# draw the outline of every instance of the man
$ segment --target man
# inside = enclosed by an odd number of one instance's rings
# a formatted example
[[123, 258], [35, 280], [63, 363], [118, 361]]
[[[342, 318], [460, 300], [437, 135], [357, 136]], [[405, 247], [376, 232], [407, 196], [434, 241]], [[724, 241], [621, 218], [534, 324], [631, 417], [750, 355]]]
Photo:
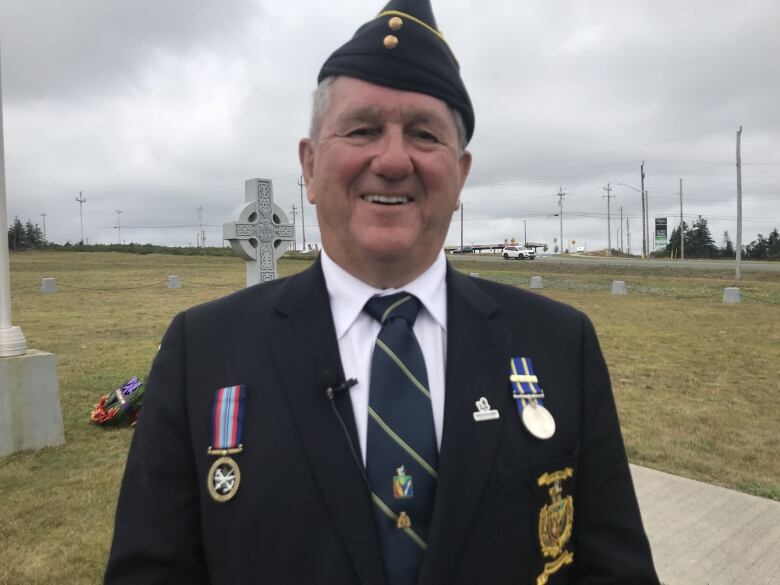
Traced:
[[434, 584], [657, 583], [632, 486], [604, 360], [590, 321], [574, 309], [513, 288], [461, 275], [448, 266], [441, 249], [472, 160], [465, 147], [474, 130], [473, 110], [452, 52], [436, 26], [428, 0], [392, 1], [327, 60], [320, 74], [310, 137], [300, 142], [299, 154], [311, 201], [317, 208], [324, 252], [315, 264], [299, 275], [248, 289], [177, 315], [165, 336], [154, 364], [119, 499], [114, 542], [106, 574], [107, 584]]

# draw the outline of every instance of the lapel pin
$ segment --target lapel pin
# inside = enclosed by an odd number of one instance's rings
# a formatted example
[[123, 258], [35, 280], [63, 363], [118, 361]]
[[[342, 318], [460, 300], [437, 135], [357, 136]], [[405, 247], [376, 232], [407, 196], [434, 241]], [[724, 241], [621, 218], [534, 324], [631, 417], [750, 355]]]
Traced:
[[414, 497], [412, 476], [405, 473], [405, 469], [403, 465], [397, 468], [397, 474], [393, 478], [393, 494], [395, 499], [409, 499]]
[[405, 511], [402, 511], [397, 519], [397, 529], [407, 529], [411, 528], [411, 521], [409, 517]]
[[480, 422], [499, 419], [499, 412], [491, 407], [488, 401], [485, 397], [481, 397], [475, 404], [477, 409], [473, 414], [473, 417], [476, 422]]
[[554, 418], [550, 412], [543, 404], [544, 394], [538, 385], [538, 379], [534, 372], [533, 366], [530, 358], [524, 357], [518, 357], [510, 359], [510, 373], [509, 380], [512, 388], [512, 392], [522, 421], [527, 430], [534, 436], [543, 440], [549, 439], [554, 435], [556, 427]]

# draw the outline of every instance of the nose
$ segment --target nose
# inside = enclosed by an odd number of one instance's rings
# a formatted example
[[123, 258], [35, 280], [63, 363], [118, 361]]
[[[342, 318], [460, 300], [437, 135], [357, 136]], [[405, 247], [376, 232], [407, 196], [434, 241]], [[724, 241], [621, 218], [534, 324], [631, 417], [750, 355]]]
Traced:
[[390, 180], [398, 180], [403, 178], [413, 172], [413, 164], [409, 154], [408, 149], [403, 132], [400, 128], [388, 128], [379, 142], [379, 151], [372, 160], [371, 164], [371, 168], [374, 173]]

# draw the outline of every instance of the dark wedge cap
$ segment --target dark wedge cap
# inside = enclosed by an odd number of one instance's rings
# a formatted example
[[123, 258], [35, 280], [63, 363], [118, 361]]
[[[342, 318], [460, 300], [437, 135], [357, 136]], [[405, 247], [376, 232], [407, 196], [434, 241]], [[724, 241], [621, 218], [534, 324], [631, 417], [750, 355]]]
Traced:
[[442, 100], [460, 112], [465, 125], [467, 142], [471, 139], [474, 131], [474, 116], [472, 104], [460, 75], [458, 62], [443, 35], [438, 29], [429, 0], [391, 0], [377, 16], [359, 28], [353, 37], [331, 55], [322, 66], [318, 78], [318, 83], [327, 77], [342, 75], [356, 78], [390, 88], [427, 94]]

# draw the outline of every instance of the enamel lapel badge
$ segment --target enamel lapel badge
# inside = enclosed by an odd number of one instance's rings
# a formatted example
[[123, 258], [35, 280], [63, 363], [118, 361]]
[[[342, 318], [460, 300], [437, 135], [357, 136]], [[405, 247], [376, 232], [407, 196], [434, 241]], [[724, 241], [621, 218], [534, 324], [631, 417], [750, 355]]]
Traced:
[[533, 366], [530, 358], [524, 357], [517, 357], [510, 360], [510, 373], [509, 378], [512, 391], [522, 421], [527, 430], [534, 436], [543, 440], [551, 438], [555, 432], [555, 421], [549, 410], [545, 408], [543, 403], [544, 393], [538, 384], [538, 379], [534, 372]]
[[208, 450], [208, 454], [219, 457], [209, 469], [207, 480], [207, 488], [210, 495], [215, 502], [226, 502], [233, 498], [237, 492], [241, 478], [240, 468], [231, 455], [235, 455], [243, 451], [242, 438], [245, 409], [246, 390], [244, 385], [239, 385], [221, 388], [216, 391], [212, 416], [212, 445]]
[[473, 414], [473, 417], [476, 422], [480, 422], [499, 419], [500, 416], [498, 410], [492, 409], [488, 401], [484, 396], [474, 403], [477, 409]]
[[402, 464], [397, 470], [397, 475], [393, 476], [393, 494], [395, 499], [406, 499], [413, 498], [414, 494], [413, 487], [413, 479], [411, 475], [406, 474], [404, 466]]

